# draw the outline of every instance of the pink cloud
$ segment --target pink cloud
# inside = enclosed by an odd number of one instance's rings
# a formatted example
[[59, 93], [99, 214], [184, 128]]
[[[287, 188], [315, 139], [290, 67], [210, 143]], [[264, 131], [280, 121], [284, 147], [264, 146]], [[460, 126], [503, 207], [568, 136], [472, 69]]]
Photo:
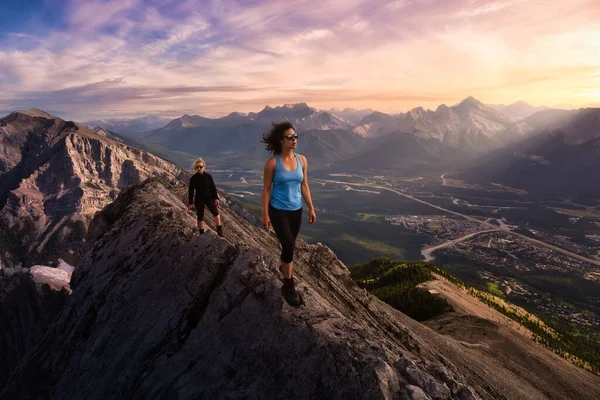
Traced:
[[[33, 93], [49, 93], [121, 78], [111, 99], [129, 109], [165, 110], [209, 107], [227, 112], [273, 100], [327, 102], [341, 106], [385, 107], [399, 111], [419, 105], [434, 105], [449, 99], [458, 100], [472, 93], [495, 104], [524, 100], [537, 104], [588, 104], [598, 85], [592, 78], [600, 69], [600, 2], [589, 0], [574, 0], [570, 2], [522, 1], [440, 0], [372, 2], [365, 0], [336, 0], [319, 3], [303, 0], [262, 2], [250, 8], [234, 1], [173, 2], [178, 20], [171, 20], [157, 8], [145, 6], [140, 0], [70, 2], [69, 31], [51, 33], [26, 50], [0, 53], [0, 73], [11, 78], [0, 83], [0, 103], [5, 104]], [[141, 95], [133, 103], [124, 88], [130, 88]], [[108, 97], [81, 91], [77, 95], [95, 99]], [[164, 86], [193, 89], [172, 92], [161, 90]], [[109, 33], [101, 29], [108, 24], [116, 24], [118, 29]], [[192, 88], [211, 87], [210, 95]], [[252, 93], [241, 88], [262, 88]], [[69, 103], [75, 111], [78, 105]]]

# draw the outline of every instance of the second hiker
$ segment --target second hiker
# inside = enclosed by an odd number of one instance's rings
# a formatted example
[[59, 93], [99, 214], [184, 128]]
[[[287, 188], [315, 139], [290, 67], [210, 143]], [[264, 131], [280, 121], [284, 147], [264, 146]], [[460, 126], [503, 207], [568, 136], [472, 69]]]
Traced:
[[206, 164], [202, 158], [198, 158], [193, 164], [193, 168], [196, 173], [190, 178], [188, 194], [188, 208], [191, 210], [196, 209], [198, 229], [200, 234], [205, 232], [203, 219], [204, 215], [204, 206], [208, 208], [214, 217], [214, 221], [217, 228], [217, 232], [219, 236], [223, 236], [223, 230], [220, 215], [218, 209], [219, 201], [216, 187], [213, 179], [211, 175], [205, 172]]

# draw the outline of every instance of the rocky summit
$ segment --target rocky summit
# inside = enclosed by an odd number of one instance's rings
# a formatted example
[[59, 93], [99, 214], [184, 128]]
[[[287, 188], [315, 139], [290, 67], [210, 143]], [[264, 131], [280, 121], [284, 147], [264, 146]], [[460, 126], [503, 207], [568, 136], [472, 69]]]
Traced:
[[279, 247], [273, 233], [250, 224], [224, 204], [222, 211], [226, 237], [220, 238], [211, 230], [199, 236], [195, 229], [195, 217], [186, 210], [185, 189], [154, 177], [121, 192], [115, 201], [94, 216], [87, 235], [88, 251], [73, 273], [67, 303], [34, 347], [29, 350], [5, 385], [0, 382], [0, 399], [324, 399], [493, 399], [600, 398], [600, 379], [556, 357], [557, 365], [547, 365], [543, 374], [522, 376], [514, 364], [431, 330], [359, 289], [352, 281], [348, 270], [328, 247], [298, 242], [295, 273], [304, 303], [299, 309], [288, 306], [281, 298], [282, 275], [278, 270]]

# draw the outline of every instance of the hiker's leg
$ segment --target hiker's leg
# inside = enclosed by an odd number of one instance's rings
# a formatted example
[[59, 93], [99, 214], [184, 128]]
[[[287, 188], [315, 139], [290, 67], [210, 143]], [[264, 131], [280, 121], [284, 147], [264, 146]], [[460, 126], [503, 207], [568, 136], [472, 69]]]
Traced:
[[195, 204], [195, 207], [197, 215], [197, 225], [201, 233], [204, 229], [204, 224], [203, 220], [204, 214], [204, 204]]
[[301, 208], [298, 210], [294, 211], [290, 211], [288, 215], [289, 215], [290, 227], [294, 241], [294, 243], [299, 233], [302, 221], [302, 213], [303, 209]]
[[214, 218], [214, 222], [217, 227], [221, 225], [221, 217], [215, 200], [209, 200], [206, 205], [209, 209]]
[[209, 209], [214, 218], [214, 220], [217, 230], [217, 232], [219, 236], [223, 236], [222, 226], [220, 213], [219, 213], [217, 204], [215, 200], [209, 200], [206, 205]]
[[[289, 275], [283, 275], [288, 278], [293, 275], [293, 259], [295, 247], [295, 241], [298, 235], [300, 228], [302, 220], [302, 208], [298, 209], [300, 210], [286, 212], [288, 217], [290, 232], [292, 236], [291, 245], [288, 245], [288, 249], [284, 259], [290, 259], [289, 263], [282, 261], [282, 267], [283, 271], [289, 270]], [[282, 260], [284, 260], [283, 256], [282, 254]]]
[[275, 209], [269, 204], [269, 218], [282, 247], [282, 252], [280, 257], [282, 270], [285, 278], [292, 278], [294, 240], [288, 215], [288, 211]]

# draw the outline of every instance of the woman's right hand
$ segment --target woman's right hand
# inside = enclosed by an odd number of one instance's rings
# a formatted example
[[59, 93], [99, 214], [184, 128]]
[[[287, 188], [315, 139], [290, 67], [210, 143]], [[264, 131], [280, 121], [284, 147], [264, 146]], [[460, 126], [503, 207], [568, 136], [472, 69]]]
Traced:
[[270, 218], [267, 216], [263, 216], [262, 221], [263, 227], [268, 230], [270, 226]]

